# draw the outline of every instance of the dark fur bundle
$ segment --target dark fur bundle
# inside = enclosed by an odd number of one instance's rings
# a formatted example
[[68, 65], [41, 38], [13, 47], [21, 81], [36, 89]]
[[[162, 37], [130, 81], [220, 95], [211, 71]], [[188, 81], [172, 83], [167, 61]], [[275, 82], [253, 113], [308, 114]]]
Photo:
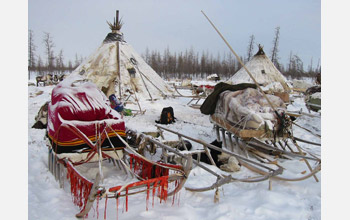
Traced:
[[158, 121], [156, 121], [156, 123], [165, 124], [169, 124], [174, 123], [176, 118], [174, 116], [174, 111], [172, 107], [166, 107], [165, 109], [164, 107], [161, 113], [160, 120]]
[[[219, 166], [223, 165], [223, 162], [219, 161], [219, 156], [221, 153], [222, 152], [212, 149], [210, 149], [210, 153], [217, 167], [221, 167]], [[209, 164], [211, 164], [210, 160], [206, 153], [204, 151], [200, 156], [200, 161]], [[216, 140], [211, 143], [211, 144], [218, 147], [222, 149], [222, 142], [219, 142]], [[192, 155], [192, 157], [195, 160], [197, 160], [197, 154]]]

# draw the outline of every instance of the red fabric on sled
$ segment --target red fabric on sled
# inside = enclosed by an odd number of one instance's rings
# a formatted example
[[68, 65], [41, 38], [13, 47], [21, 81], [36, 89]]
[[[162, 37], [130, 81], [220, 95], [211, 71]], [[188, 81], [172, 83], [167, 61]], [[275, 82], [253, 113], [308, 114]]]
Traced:
[[[78, 143], [74, 142], [78, 139], [76, 135], [67, 129], [59, 129], [64, 120], [71, 121], [75, 121], [74, 125], [83, 133], [90, 138], [96, 135], [96, 127], [95, 122], [107, 119], [113, 119], [117, 120], [110, 125], [114, 131], [120, 131], [117, 133], [125, 133], [125, 126], [124, 121], [119, 119], [120, 115], [111, 108], [109, 104], [109, 101], [105, 95], [99, 90], [95, 84], [89, 82], [85, 82], [75, 86], [60, 83], [52, 90], [51, 101], [48, 108], [48, 135], [56, 141], [62, 142], [64, 144], [72, 143], [73, 145]], [[101, 126], [98, 132], [102, 132], [105, 126]], [[59, 130], [60, 134], [55, 133]]]

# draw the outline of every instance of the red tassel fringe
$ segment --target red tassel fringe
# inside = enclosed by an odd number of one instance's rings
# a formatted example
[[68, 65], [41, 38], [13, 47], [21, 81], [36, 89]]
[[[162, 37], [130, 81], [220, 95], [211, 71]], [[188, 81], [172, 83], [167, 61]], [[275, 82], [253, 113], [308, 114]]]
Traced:
[[[141, 176], [145, 180], [129, 184], [125, 190], [126, 199], [125, 197], [125, 211], [128, 212], [128, 193], [130, 188], [137, 186], [143, 185], [147, 186], [146, 203], [146, 209], [148, 212], [148, 208], [150, 192], [151, 187], [153, 187], [152, 192], [152, 207], [154, 207], [154, 199], [156, 192], [160, 199], [160, 203], [167, 201], [168, 193], [168, 183], [169, 167], [178, 169], [182, 169], [181, 166], [157, 163], [166, 167], [157, 166], [135, 155], [130, 154], [130, 167], [137, 175]], [[76, 205], [82, 210], [84, 209], [88, 199], [93, 183], [85, 178], [81, 175], [75, 170], [72, 164], [67, 163], [67, 177], [70, 181], [71, 188], [71, 192], [73, 203]], [[109, 188], [109, 192], [115, 192], [119, 190], [122, 186], [118, 186]], [[118, 219], [119, 198], [120, 194], [119, 193], [116, 199], [117, 207], [117, 217]], [[96, 209], [97, 211], [97, 218], [99, 218], [98, 206], [99, 204], [99, 197], [97, 197]], [[106, 220], [107, 196], [105, 202], [104, 217]], [[178, 187], [179, 183], [178, 181], [175, 181], [174, 188]], [[174, 205], [176, 193], [173, 197], [172, 205]], [[180, 200], [178, 195], [178, 201]]]
[[79, 207], [80, 209], [85, 208], [93, 183], [82, 176], [78, 173], [70, 163], [67, 163], [67, 177], [70, 181], [71, 192], [73, 203]]

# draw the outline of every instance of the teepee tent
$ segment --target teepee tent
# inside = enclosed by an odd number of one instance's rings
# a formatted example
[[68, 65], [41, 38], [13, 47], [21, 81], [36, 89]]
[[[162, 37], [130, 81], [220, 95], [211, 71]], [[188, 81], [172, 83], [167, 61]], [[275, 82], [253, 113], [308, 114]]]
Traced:
[[[286, 79], [281, 73], [274, 65], [268, 57], [266, 56], [262, 46], [259, 45], [259, 50], [253, 57], [250, 61], [245, 64], [246, 68], [247, 68], [258, 83], [262, 86], [264, 90], [269, 90], [272, 92], [290, 92], [290, 88], [287, 83]], [[228, 79], [227, 83], [231, 84], [248, 83], [254, 83], [253, 81], [244, 68], [239, 69], [232, 77]]]
[[162, 79], [142, 58], [133, 48], [133, 47], [124, 40], [123, 34], [120, 30], [122, 24], [118, 17], [118, 10], [117, 12], [117, 17], [113, 24], [108, 23], [112, 32], [108, 34], [99, 48], [74, 71], [70, 75], [70, 77], [79, 76], [84, 79], [87, 79], [91, 81], [108, 96], [114, 94], [123, 100], [135, 95], [137, 100], [153, 100], [173, 95], [173, 90]]

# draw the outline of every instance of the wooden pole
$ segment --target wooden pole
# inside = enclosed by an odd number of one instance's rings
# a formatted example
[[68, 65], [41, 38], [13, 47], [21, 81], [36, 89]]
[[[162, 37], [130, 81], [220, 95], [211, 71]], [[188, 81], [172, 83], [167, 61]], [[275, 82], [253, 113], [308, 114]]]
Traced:
[[120, 60], [119, 45], [119, 41], [117, 41], [116, 44], [116, 53], [117, 69], [118, 82], [119, 86], [118, 85], [119, 89], [119, 100], [123, 99], [122, 98], [121, 91], [121, 80], [120, 65]]

